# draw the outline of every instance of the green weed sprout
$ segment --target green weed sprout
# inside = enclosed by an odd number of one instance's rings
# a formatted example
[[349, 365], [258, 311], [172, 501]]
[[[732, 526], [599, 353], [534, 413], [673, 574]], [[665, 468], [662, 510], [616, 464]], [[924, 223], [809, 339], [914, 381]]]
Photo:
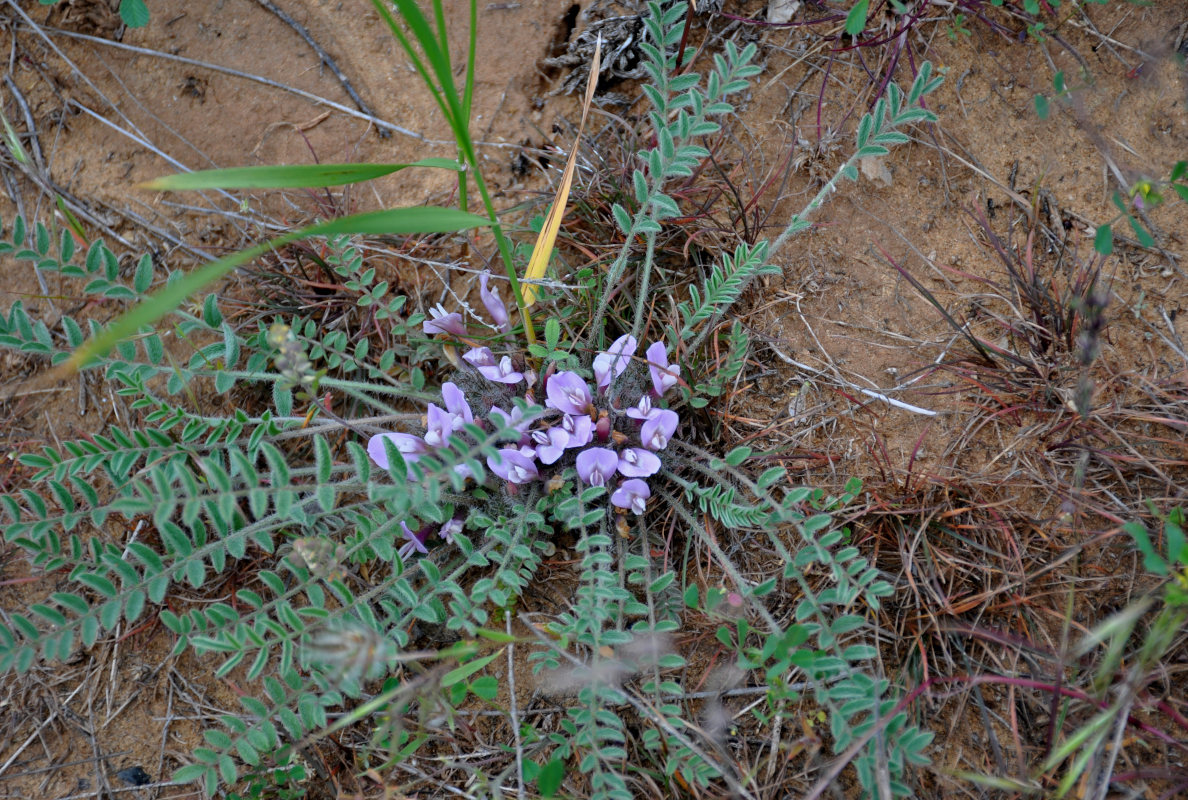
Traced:
[[[1135, 520], [1123, 527], [1143, 557], [1144, 568], [1153, 575], [1167, 579], [1162, 588], [1161, 607], [1145, 632], [1137, 633], [1139, 623], [1157, 601], [1149, 597], [1132, 604], [1098, 626], [1087, 635], [1075, 654], [1082, 658], [1102, 647], [1104, 652], [1093, 676], [1094, 695], [1102, 699], [1101, 710], [1052, 751], [1040, 769], [1043, 775], [1066, 764], [1054, 797], [1066, 797], [1087, 774], [1090, 786], [1107, 786], [1120, 750], [1116, 743], [1125, 728], [1130, 711], [1150, 677], [1188, 625], [1188, 545], [1185, 541], [1183, 508], [1175, 508], [1163, 518], [1164, 547], [1162, 551], [1153, 544], [1145, 526]], [[1114, 696], [1108, 704], [1103, 701], [1110, 693]], [[1130, 644], [1138, 637], [1137, 651]]]

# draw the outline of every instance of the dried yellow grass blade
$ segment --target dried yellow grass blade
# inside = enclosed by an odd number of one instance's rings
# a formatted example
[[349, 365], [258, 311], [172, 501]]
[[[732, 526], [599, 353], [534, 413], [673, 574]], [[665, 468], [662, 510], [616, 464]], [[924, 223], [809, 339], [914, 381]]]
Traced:
[[523, 293], [525, 310], [535, 303], [538, 288], [530, 282], [541, 279], [544, 275], [554, 248], [555, 242], [566, 208], [574, 174], [579, 141], [584, 129], [599, 75], [601, 50], [601, 37], [599, 37], [592, 62], [578, 132], [578, 139], [571, 149], [555, 198], [536, 243], [524, 276]]

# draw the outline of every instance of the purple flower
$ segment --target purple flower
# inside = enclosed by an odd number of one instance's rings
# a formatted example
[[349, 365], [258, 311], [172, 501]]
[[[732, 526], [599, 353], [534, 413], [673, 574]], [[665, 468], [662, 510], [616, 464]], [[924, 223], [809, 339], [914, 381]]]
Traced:
[[515, 384], [523, 380], [524, 375], [515, 369], [510, 357], [505, 355], [500, 360], [497, 365], [489, 366], [479, 366], [478, 370], [485, 377], [493, 382], [505, 384]]
[[568, 435], [567, 448], [581, 447], [589, 443], [593, 437], [594, 424], [588, 415], [572, 416], [567, 414], [562, 417], [560, 426]]
[[558, 461], [569, 444], [569, 435], [562, 427], [552, 427], [545, 431], [534, 431], [531, 438], [536, 445], [536, 455], [543, 464], [550, 465]]
[[[452, 382], [445, 382], [442, 386], [443, 401], [447, 410], [452, 414], [461, 418], [464, 423], [471, 424], [474, 420], [472, 412], [462, 390]], [[461, 428], [459, 424], [456, 429]]]
[[462, 428], [464, 421], [461, 417], [440, 408], [431, 402], [428, 406], [427, 419], [427, 430], [424, 436], [424, 442], [433, 448], [439, 448], [447, 445], [448, 437]]
[[450, 520], [442, 526], [438, 533], [439, 538], [440, 538], [448, 543], [452, 543], [454, 535], [462, 533], [464, 526], [462, 519], [455, 518]]
[[441, 303], [429, 310], [430, 318], [423, 322], [423, 333], [427, 335], [435, 333], [451, 335], [458, 337], [466, 337], [468, 332], [462, 320], [461, 314], [457, 312], [447, 313]]
[[368, 440], [367, 450], [370, 457], [377, 465], [384, 469], [388, 469], [390, 463], [384, 445], [385, 440], [390, 441], [402, 455], [406, 463], [412, 463], [428, 450], [426, 443], [420, 438], [411, 434], [396, 432], [389, 432], [373, 436]]
[[496, 366], [496, 360], [492, 351], [486, 347], [473, 347], [463, 354], [463, 359], [474, 366], [480, 368], [486, 366]]
[[613, 379], [623, 373], [626, 369], [637, 348], [637, 340], [629, 334], [618, 338], [606, 352], [601, 353], [596, 356], [593, 363], [593, 369], [598, 389], [604, 392], [608, 389]]
[[498, 361], [495, 361], [495, 355], [489, 347], [472, 347], [462, 354], [462, 358], [477, 367], [483, 377], [495, 383], [518, 383], [524, 379], [524, 372], [516, 372], [516, 367], [512, 366], [512, 359], [506, 355]]
[[591, 486], [603, 486], [614, 473], [618, 467], [619, 459], [615, 452], [607, 448], [599, 448], [595, 447], [584, 450], [578, 454], [576, 461], [577, 472], [582, 481]]
[[666, 348], [662, 342], [656, 342], [648, 347], [646, 354], [649, 369], [656, 397], [661, 397], [671, 388], [679, 383], [680, 366], [675, 364], [669, 365]]
[[398, 552], [402, 560], [406, 560], [415, 552], [422, 554], [427, 554], [428, 550], [424, 542], [428, 538], [429, 528], [423, 528], [415, 532], [411, 531], [404, 521], [400, 525], [406, 543], [401, 546]]
[[618, 472], [625, 477], [634, 478], [649, 477], [659, 471], [661, 464], [659, 457], [652, 452], [642, 448], [626, 448], [619, 453]]
[[485, 347], [476, 347], [469, 350], [463, 355], [463, 359], [475, 366], [482, 375], [493, 382], [508, 384], [514, 384], [523, 380], [524, 376], [521, 372], [516, 371], [509, 356], [504, 356], [497, 362], [494, 355], [490, 349]]
[[667, 445], [675, 430], [679, 421], [678, 415], [673, 411], [665, 409], [654, 410], [652, 415], [644, 422], [640, 434], [642, 443], [645, 448], [655, 451], [664, 449]]
[[497, 406], [493, 406], [489, 411], [488, 416], [493, 422], [501, 427], [507, 428], [511, 428], [521, 435], [525, 433], [532, 421], [524, 419], [523, 413], [520, 408], [513, 406], [511, 410], [510, 414]]
[[631, 418], [639, 420], [648, 420], [660, 410], [653, 407], [651, 396], [645, 394], [640, 399], [637, 405], [627, 408], [625, 413]]
[[495, 324], [497, 329], [505, 333], [511, 330], [511, 324], [506, 306], [497, 293], [488, 289], [488, 282], [491, 276], [490, 272], [485, 270], [479, 277], [480, 285], [480, 298]]
[[545, 405], [568, 414], [579, 415], [586, 414], [592, 402], [590, 390], [587, 384], [577, 373], [570, 371], [565, 371], [556, 374], [549, 378], [546, 388], [547, 399]]
[[[499, 458], [498, 462], [494, 456], [488, 457], [487, 464], [493, 473], [513, 484], [522, 484], [527, 483], [539, 477], [539, 473], [531, 455], [526, 455], [520, 449], [504, 448], [497, 451]], [[529, 454], [533, 452], [531, 448], [526, 448]]]
[[646, 502], [650, 497], [650, 489], [647, 483], [638, 479], [631, 479], [622, 482], [612, 495], [611, 502], [615, 507], [625, 510], [629, 510], [638, 515], [644, 513]]

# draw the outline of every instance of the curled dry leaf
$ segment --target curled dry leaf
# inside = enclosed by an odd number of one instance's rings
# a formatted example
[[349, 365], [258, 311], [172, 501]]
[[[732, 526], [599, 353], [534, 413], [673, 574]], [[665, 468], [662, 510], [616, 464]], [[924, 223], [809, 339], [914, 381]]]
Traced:
[[768, 7], [767, 18], [768, 22], [780, 24], [789, 22], [799, 9], [801, 5], [801, 0], [772, 0]]

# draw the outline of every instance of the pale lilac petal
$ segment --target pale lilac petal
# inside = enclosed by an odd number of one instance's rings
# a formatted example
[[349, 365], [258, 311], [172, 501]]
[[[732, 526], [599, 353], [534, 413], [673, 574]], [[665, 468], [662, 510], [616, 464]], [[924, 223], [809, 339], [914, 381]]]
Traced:
[[524, 454], [518, 449], [505, 448], [497, 451], [499, 457], [498, 461], [494, 456], [488, 457], [487, 463], [492, 472], [501, 478], [513, 484], [522, 484], [527, 483], [539, 477], [539, 472], [532, 458]]
[[661, 460], [652, 452], [642, 448], [626, 448], [619, 453], [618, 472], [625, 477], [634, 478], [650, 477], [661, 469]]
[[467, 336], [468, 332], [464, 324], [460, 312], [448, 312], [439, 304], [429, 310], [430, 318], [425, 320], [423, 324], [423, 333], [427, 335], [436, 333], [463, 337]]
[[565, 449], [569, 446], [569, 435], [562, 427], [553, 427], [545, 431], [535, 431], [532, 435], [532, 439], [536, 446], [535, 451], [536, 455], [543, 464], [550, 465], [558, 461], [563, 454]]
[[479, 276], [480, 286], [480, 297], [484, 305], [498, 330], [505, 333], [511, 330], [510, 320], [506, 306], [496, 291], [489, 290], [488, 283], [491, 276], [490, 271], [485, 271]]
[[476, 347], [470, 349], [462, 356], [464, 360], [476, 367], [495, 366], [497, 362], [493, 353], [488, 347]]
[[584, 450], [578, 454], [576, 461], [577, 472], [582, 481], [591, 486], [603, 486], [614, 473], [618, 466], [619, 458], [613, 450], [595, 447]]
[[582, 447], [589, 443], [593, 438], [594, 423], [588, 415], [573, 416], [566, 414], [562, 418], [560, 427], [568, 434], [567, 448]]
[[[461, 389], [455, 384], [451, 382], [445, 382], [442, 386], [443, 401], [447, 410], [467, 424], [472, 424], [474, 420], [472, 411]], [[454, 430], [460, 429], [462, 425], [457, 425]]]
[[669, 440], [675, 432], [679, 419], [678, 415], [673, 411], [665, 409], [660, 409], [644, 422], [640, 432], [641, 441], [644, 447], [653, 451], [665, 449]]
[[659, 409], [654, 408], [651, 397], [646, 394], [639, 399], [638, 405], [627, 408], [625, 413], [628, 417], [639, 420], [647, 420], [656, 413]]
[[597, 355], [594, 360], [593, 365], [597, 388], [601, 391], [606, 391], [615, 377], [621, 375], [626, 369], [637, 348], [637, 340], [629, 334], [619, 338], [604, 352]]
[[427, 555], [428, 551], [424, 541], [428, 538], [429, 528], [423, 528], [416, 532], [411, 531], [404, 521], [400, 525], [406, 543], [402, 545], [398, 552], [402, 560], [408, 559], [414, 552]]
[[646, 502], [651, 495], [649, 485], [642, 480], [636, 479], [623, 481], [611, 496], [611, 501], [614, 506], [624, 510], [629, 510], [638, 515], [643, 513], [646, 507]]
[[513, 406], [510, 413], [497, 406], [493, 406], [488, 413], [488, 417], [493, 423], [505, 428], [511, 428], [518, 433], [524, 434], [533, 421], [525, 420], [522, 412], [520, 408]]
[[410, 434], [395, 432], [390, 432], [371, 436], [368, 442], [367, 450], [370, 457], [377, 465], [384, 469], [388, 469], [390, 463], [384, 445], [385, 440], [391, 441], [407, 463], [417, 460], [422, 453], [427, 452], [428, 448], [424, 441], [419, 437]]
[[587, 384], [577, 373], [570, 371], [564, 371], [550, 377], [546, 386], [546, 405], [564, 413], [576, 415], [586, 414], [592, 402], [590, 390]]
[[657, 397], [661, 397], [670, 389], [679, 383], [680, 366], [676, 364], [669, 364], [665, 345], [661, 342], [655, 342], [647, 349], [646, 354], [649, 369], [654, 389]]
[[439, 448], [445, 446], [450, 435], [455, 431], [454, 422], [456, 418], [460, 423], [461, 419], [430, 402], [427, 413], [427, 430], [424, 436], [424, 440], [430, 447]]
[[463, 532], [464, 525], [462, 520], [456, 518], [450, 520], [442, 526], [438, 533], [439, 538], [451, 544], [454, 536]]
[[523, 374], [515, 369], [510, 357], [505, 355], [500, 360], [497, 365], [483, 366], [478, 366], [478, 371], [485, 377], [493, 382], [505, 384], [515, 384], [523, 380]]

